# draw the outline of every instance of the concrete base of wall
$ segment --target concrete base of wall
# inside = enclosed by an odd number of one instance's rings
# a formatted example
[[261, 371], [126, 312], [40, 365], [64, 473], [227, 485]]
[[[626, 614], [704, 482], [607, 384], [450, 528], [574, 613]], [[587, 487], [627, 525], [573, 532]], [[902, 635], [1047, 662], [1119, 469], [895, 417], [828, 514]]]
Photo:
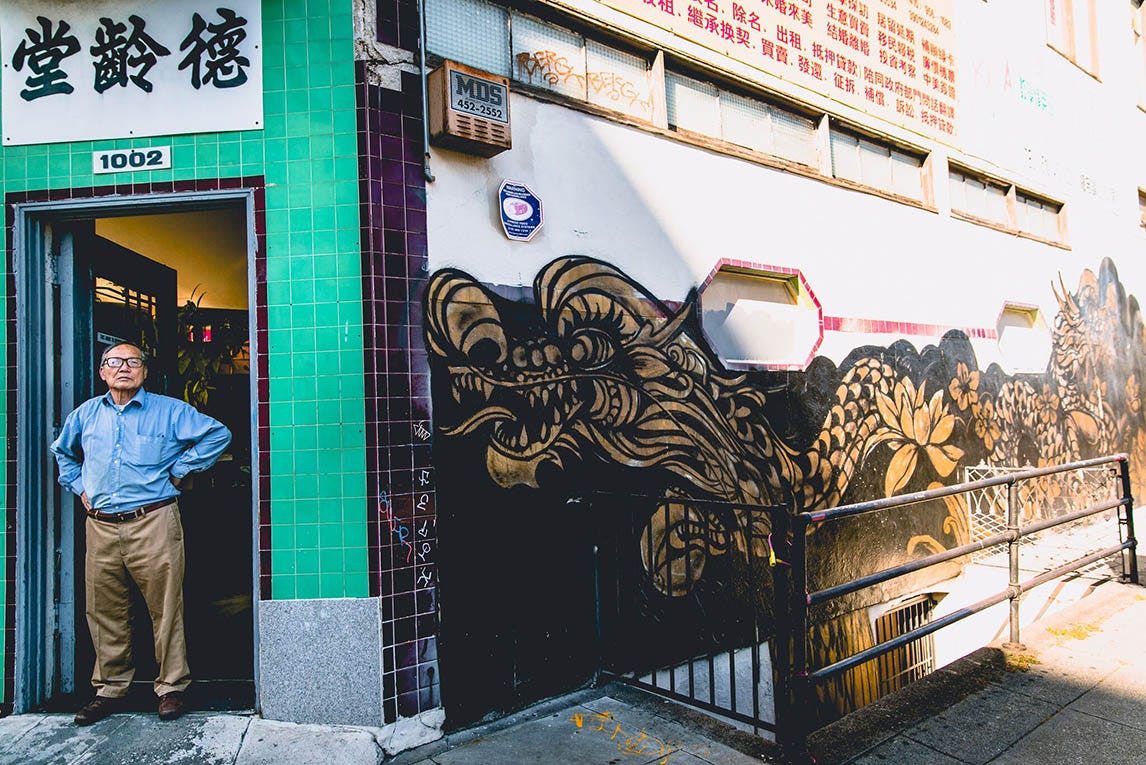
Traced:
[[260, 701], [263, 716], [270, 719], [303, 723], [358, 725], [379, 727], [383, 725], [380, 612], [378, 598], [349, 598], [267, 601], [259, 602], [259, 634]]

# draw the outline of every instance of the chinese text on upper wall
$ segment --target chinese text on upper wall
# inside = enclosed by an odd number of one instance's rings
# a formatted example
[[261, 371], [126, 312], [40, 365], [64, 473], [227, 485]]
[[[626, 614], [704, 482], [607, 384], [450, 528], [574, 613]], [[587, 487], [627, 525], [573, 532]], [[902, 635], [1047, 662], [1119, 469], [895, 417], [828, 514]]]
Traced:
[[3, 143], [11, 145], [231, 130], [262, 129], [262, 70], [261, 7], [258, 0], [109, 0], [87, 3], [20, 0], [0, 5], [0, 55], [3, 61], [2, 95]]
[[788, 80], [893, 123], [949, 143], [957, 136], [957, 101], [955, 47], [952, 0], [596, 0], [769, 74]]

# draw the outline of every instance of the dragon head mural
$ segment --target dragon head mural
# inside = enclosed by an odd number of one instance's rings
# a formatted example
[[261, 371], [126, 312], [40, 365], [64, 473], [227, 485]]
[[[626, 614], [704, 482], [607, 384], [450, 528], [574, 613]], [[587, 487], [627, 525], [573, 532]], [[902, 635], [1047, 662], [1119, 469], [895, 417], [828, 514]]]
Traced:
[[434, 275], [426, 291], [428, 348], [446, 363], [452, 395], [466, 418], [444, 426], [446, 435], [463, 435], [488, 427], [486, 461], [490, 475], [500, 486], [538, 486], [537, 469], [546, 462], [560, 469], [568, 459], [590, 455], [630, 468], [660, 467], [683, 479], [688, 488], [711, 496], [757, 502], [777, 496], [781, 474], [773, 469], [764, 480], [750, 452], [754, 447], [763, 396], [743, 386], [743, 376], [720, 372], [684, 329], [691, 314], [691, 304], [674, 311], [608, 265], [588, 258], [572, 257], [554, 261], [539, 272], [533, 287], [539, 323], [531, 337], [511, 337], [493, 294], [464, 273], [449, 268]]

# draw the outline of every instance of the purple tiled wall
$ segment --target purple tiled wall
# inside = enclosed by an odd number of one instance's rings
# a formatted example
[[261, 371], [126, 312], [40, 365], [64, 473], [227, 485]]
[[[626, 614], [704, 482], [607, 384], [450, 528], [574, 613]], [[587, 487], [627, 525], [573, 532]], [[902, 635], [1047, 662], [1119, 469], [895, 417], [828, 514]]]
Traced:
[[426, 190], [423, 174], [423, 131], [420, 79], [415, 75], [403, 74], [401, 92], [368, 85], [363, 64], [356, 73], [359, 91], [359, 143], [367, 443], [367, 486], [376, 503], [369, 519], [371, 594], [380, 598], [383, 617], [383, 675], [385, 721], [411, 716], [440, 705], [436, 613], [436, 525], [434, 475], [431, 459], [431, 422], [428, 366], [421, 325], [421, 295], [427, 279]]

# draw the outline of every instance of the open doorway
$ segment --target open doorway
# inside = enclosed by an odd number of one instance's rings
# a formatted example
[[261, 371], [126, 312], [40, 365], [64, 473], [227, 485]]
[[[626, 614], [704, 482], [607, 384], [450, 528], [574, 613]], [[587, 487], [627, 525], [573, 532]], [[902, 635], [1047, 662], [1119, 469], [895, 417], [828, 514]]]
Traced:
[[[41, 330], [52, 353], [41, 360], [46, 401], [34, 395], [19, 395], [19, 410], [31, 421], [49, 411], [48, 439], [75, 405], [106, 390], [94, 371], [106, 347], [124, 341], [140, 345], [149, 357], [147, 390], [185, 400], [226, 425], [234, 436], [227, 451], [211, 470], [193, 475], [181, 488], [180, 504], [186, 550], [185, 611], [188, 657], [193, 676], [192, 703], [202, 709], [243, 709], [255, 706], [254, 523], [251, 356], [251, 268], [253, 225], [249, 201], [241, 197], [209, 203], [120, 205], [38, 211], [26, 219], [24, 264], [46, 254], [48, 291], [23, 295], [28, 310], [19, 336], [28, 350]], [[38, 545], [24, 547], [32, 558], [21, 569], [39, 572], [38, 580], [47, 585], [39, 604], [24, 600], [32, 624], [43, 617], [42, 640], [55, 648], [37, 656], [26, 635], [16, 641], [29, 649], [18, 661], [28, 677], [42, 677], [39, 689], [27, 695], [27, 707], [78, 708], [91, 696], [90, 677], [94, 659], [84, 611], [83, 555], [85, 547], [83, 513], [77, 498], [50, 485], [56, 475], [50, 463], [35, 480], [55, 514]], [[142, 709], [154, 709], [151, 682], [156, 673], [149, 615], [137, 591], [133, 611], [136, 674], [130, 698]], [[22, 453], [47, 447], [43, 439], [21, 430]], [[25, 519], [35, 510], [20, 502]], [[36, 613], [50, 606], [55, 600], [55, 613]]]

